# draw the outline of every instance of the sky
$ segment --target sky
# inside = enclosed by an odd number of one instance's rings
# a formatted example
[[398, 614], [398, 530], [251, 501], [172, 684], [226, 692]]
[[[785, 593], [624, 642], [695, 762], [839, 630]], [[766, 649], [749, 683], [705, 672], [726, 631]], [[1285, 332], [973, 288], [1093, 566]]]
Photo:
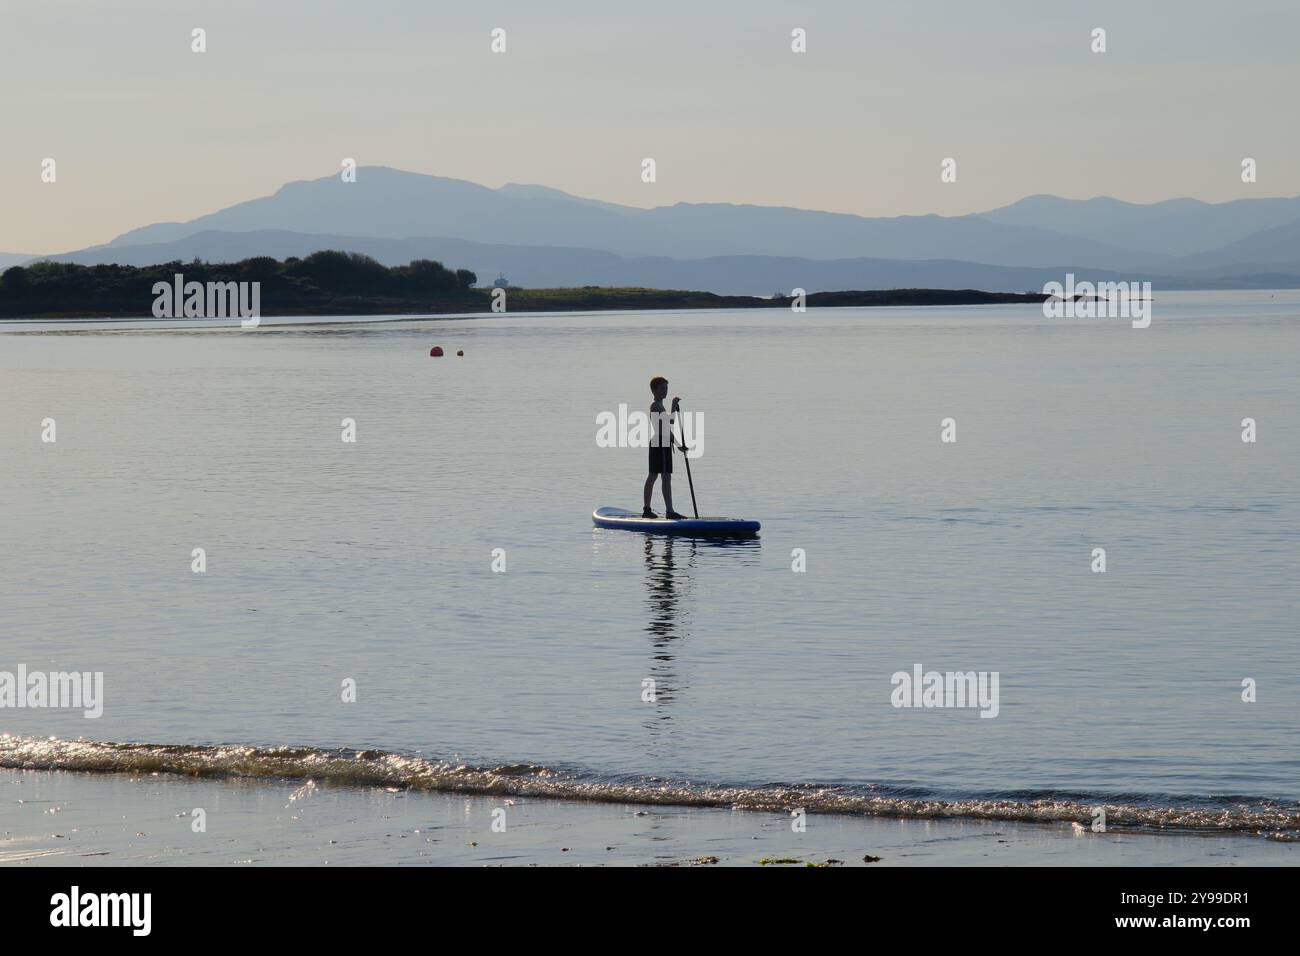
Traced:
[[[981, 212], [1041, 192], [1081, 199], [1104, 194], [1139, 203], [1189, 195], [1207, 201], [1300, 194], [1300, 122], [1296, 122], [1300, 4], [1295, 0], [1068, 2], [1052, 0], [865, 0], [792, 3], [762, 0], [620, 2], [379, 0], [0, 0], [0, 252], [44, 254], [82, 248], [151, 222], [182, 221], [274, 191], [285, 182], [337, 174], [343, 158], [485, 183], [538, 183], [580, 195], [644, 207], [685, 202], [727, 202], [793, 206], [879, 216]], [[1258, 182], [1240, 181], [1244, 157], [1257, 160]], [[191, 53], [191, 30], [206, 30], [207, 52]], [[941, 162], [956, 159], [956, 182], [940, 182]], [[807, 53], [791, 52], [793, 29], [805, 29]], [[492, 29], [505, 29], [506, 53], [492, 53]], [[1091, 51], [1093, 29], [1106, 30], [1106, 53]], [[56, 160], [57, 182], [40, 180], [45, 158]], [[642, 182], [641, 162], [655, 158], [656, 182]]]

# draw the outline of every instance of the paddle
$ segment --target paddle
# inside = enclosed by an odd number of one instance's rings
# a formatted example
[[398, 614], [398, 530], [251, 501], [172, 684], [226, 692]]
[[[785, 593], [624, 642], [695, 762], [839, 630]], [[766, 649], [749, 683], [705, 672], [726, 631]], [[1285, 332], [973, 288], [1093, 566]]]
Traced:
[[684, 438], [684, 430], [680, 418], [681, 411], [679, 403], [676, 409], [678, 417], [677, 424], [682, 437], [681, 444], [683, 455], [686, 465], [688, 477], [688, 484], [690, 489], [694, 514], [696, 519], [699, 519], [698, 509], [694, 492], [687, 447]]

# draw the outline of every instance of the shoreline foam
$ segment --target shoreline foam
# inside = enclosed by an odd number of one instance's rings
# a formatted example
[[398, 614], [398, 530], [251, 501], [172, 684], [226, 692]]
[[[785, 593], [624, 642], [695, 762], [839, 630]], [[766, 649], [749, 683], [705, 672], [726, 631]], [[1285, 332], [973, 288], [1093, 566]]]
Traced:
[[534, 798], [580, 802], [784, 813], [802, 808], [807, 814], [923, 820], [941, 819], [1064, 824], [1090, 829], [1096, 807], [1104, 807], [1107, 831], [1246, 835], [1286, 842], [1300, 841], [1300, 807], [1284, 801], [1258, 798], [1190, 797], [1122, 801], [1111, 795], [1029, 791], [1013, 797], [999, 794], [933, 796], [923, 793], [906, 794], [875, 786], [851, 787], [804, 784], [731, 785], [669, 780], [658, 777], [607, 777], [526, 763], [485, 767], [375, 750], [153, 744], [29, 738], [0, 735], [0, 769], [136, 774], [166, 774], [205, 778], [243, 778], [322, 782], [360, 787], [434, 792], [469, 796]]

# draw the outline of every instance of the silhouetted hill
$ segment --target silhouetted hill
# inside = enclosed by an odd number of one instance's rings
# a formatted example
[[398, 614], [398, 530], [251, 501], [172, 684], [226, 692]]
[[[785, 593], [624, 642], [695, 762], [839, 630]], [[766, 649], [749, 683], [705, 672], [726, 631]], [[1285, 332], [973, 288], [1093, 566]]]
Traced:
[[1083, 239], [1118, 244], [1145, 253], [1175, 258], [1207, 252], [1264, 230], [1268, 230], [1300, 219], [1300, 197], [1247, 199], [1212, 204], [1184, 197], [1150, 204], [1133, 204], [1105, 196], [1081, 201], [1039, 194], [979, 215], [983, 219], [1013, 226], [1053, 230]]
[[1184, 258], [1173, 264], [1178, 272], [1183, 274], [1234, 275], [1249, 271], [1300, 274], [1300, 219], [1274, 228], [1257, 232], [1217, 249]]
[[436, 236], [495, 244], [577, 247], [612, 252], [627, 256], [661, 255], [679, 259], [741, 254], [815, 258], [951, 258], [1005, 265], [1045, 265], [1069, 260], [1102, 269], [1130, 266], [1139, 260], [1150, 266], [1159, 258], [1116, 245], [1023, 226], [1003, 224], [975, 217], [922, 216], [878, 218], [788, 208], [722, 204], [686, 204], [644, 209], [575, 198], [557, 190], [516, 185], [492, 189], [469, 182], [378, 167], [362, 167], [355, 183], [343, 183], [338, 176], [287, 184], [272, 195], [232, 206], [186, 223], [162, 223], [133, 230], [111, 241], [114, 246], [168, 242], [205, 230], [241, 231], [272, 230], [382, 238]]

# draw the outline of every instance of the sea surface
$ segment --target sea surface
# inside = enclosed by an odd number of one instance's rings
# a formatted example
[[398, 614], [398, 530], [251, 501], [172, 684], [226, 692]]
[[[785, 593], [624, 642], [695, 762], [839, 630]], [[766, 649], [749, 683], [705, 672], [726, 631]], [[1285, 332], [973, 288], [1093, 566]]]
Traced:
[[[1300, 837], [1300, 292], [1160, 294], [1146, 330], [1121, 319], [1047, 319], [1033, 306], [481, 316], [170, 328], [151, 323], [3, 323], [0, 341], [0, 670], [103, 672], [103, 716], [87, 719], [80, 709], [0, 708], [0, 767], [250, 776], [471, 793], [853, 814], [1088, 822], [1102, 805], [1108, 827]], [[714, 543], [593, 529], [590, 514], [599, 505], [639, 508], [646, 450], [597, 446], [597, 415], [646, 408], [655, 373], [704, 422], [691, 472], [700, 513], [762, 520], [756, 540]], [[894, 707], [892, 675], [922, 670], [998, 673], [997, 717], [969, 708]], [[681, 456], [673, 481], [678, 510], [692, 506]], [[957, 441], [941, 442], [941, 421], [952, 418]], [[1245, 418], [1255, 420], [1256, 442], [1241, 441]]]

